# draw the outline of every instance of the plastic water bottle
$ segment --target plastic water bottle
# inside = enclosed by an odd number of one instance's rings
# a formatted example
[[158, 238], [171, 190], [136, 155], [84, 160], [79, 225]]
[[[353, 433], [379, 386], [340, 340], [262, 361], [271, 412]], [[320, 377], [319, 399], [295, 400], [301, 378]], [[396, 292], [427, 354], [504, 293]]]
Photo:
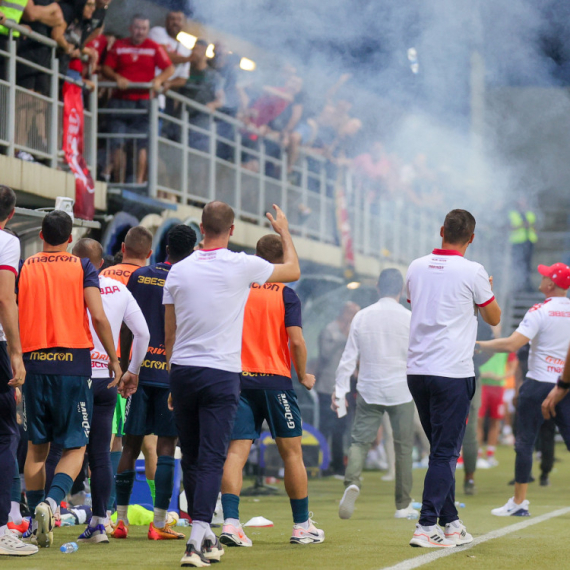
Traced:
[[417, 511], [409, 514], [408, 514], [406, 518], [409, 520], [414, 520], [419, 518], [419, 514]]
[[465, 508], [465, 504], [463, 503], [461, 503], [457, 501], [455, 502], [455, 506], [461, 508]]
[[413, 501], [412, 506], [414, 509], [420, 509], [420, 511], [422, 507], [422, 503], [418, 502], [414, 502]]
[[187, 519], [180, 519], [176, 522], [176, 526], [179, 527], [187, 527], [191, 526], [191, 524], [189, 520]]
[[77, 543], [73, 542], [72, 542], [64, 544], [60, 547], [60, 551], [65, 554], [73, 553], [77, 551], [78, 547]]

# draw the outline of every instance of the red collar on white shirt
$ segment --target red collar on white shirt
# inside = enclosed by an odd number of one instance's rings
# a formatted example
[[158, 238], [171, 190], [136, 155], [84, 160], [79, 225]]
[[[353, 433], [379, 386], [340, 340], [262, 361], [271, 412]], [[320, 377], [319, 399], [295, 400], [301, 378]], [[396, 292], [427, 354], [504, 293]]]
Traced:
[[462, 253], [456, 250], [440, 249], [434, 249], [431, 254], [440, 255], [459, 256], [463, 257]]

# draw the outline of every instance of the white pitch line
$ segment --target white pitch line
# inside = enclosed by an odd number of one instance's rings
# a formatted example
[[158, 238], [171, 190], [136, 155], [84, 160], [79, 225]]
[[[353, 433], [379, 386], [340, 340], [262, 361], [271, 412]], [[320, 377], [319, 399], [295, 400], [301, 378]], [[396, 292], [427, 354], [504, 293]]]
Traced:
[[474, 539], [471, 543], [459, 547], [443, 548], [433, 552], [410, 559], [404, 561], [392, 566], [383, 568], [382, 570], [411, 570], [432, 562], [441, 558], [455, 554], [461, 553], [480, 544], [524, 529], [536, 524], [570, 513], [570, 507], [566, 507], [540, 516], [531, 518], [519, 523], [507, 526], [478, 537]]

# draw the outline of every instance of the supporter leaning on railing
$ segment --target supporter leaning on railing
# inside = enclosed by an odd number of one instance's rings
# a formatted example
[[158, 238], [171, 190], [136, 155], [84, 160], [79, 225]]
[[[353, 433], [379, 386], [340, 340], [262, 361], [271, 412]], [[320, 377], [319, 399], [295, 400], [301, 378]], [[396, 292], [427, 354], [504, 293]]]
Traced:
[[[109, 104], [110, 108], [121, 110], [143, 109], [148, 112], [144, 114], [117, 114], [110, 122], [110, 132], [116, 134], [149, 133], [149, 104], [150, 94], [149, 90], [128, 89], [130, 82], [140, 83], [147, 82], [152, 83], [154, 91], [159, 91], [163, 83], [172, 76], [175, 70], [164, 48], [148, 38], [150, 26], [147, 16], [136, 15], [131, 20], [130, 37], [122, 40], [117, 40], [107, 55], [103, 68], [103, 74], [109, 79], [117, 82], [118, 89], [114, 94]], [[114, 138], [113, 159], [114, 182], [123, 182], [126, 169], [126, 154], [124, 150], [124, 140]], [[147, 166], [147, 139], [139, 139], [136, 179], [137, 184], [143, 184], [146, 178]], [[155, 71], [157, 67], [163, 71], [155, 77]]]

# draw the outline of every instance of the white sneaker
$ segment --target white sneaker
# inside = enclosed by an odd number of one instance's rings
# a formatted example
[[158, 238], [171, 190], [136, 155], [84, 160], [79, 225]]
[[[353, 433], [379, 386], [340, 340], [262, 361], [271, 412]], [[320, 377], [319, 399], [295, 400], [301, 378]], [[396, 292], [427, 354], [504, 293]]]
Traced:
[[10, 532], [8, 532], [0, 537], [0, 556], [27, 556], [35, 554], [38, 552], [38, 547], [34, 545], [24, 543]]
[[382, 481], [390, 482], [395, 480], [395, 475], [396, 474], [389, 472], [384, 475], [381, 478]]
[[414, 547], [441, 548], [455, 547], [456, 543], [446, 538], [443, 531], [438, 525], [428, 526], [423, 526], [419, 524], [416, 524], [416, 528], [412, 538], [409, 544]]
[[446, 524], [444, 530], [445, 538], [454, 542], [458, 546], [472, 542], [473, 538], [471, 534], [467, 533], [466, 528], [460, 520], [456, 520], [451, 523]]
[[411, 520], [419, 518], [419, 511], [413, 508], [411, 501], [408, 507], [401, 509], [397, 509], [395, 512], [394, 518], [399, 519], [409, 519]]
[[245, 533], [241, 525], [237, 526], [229, 524], [224, 524], [220, 537], [220, 541], [224, 546], [252, 547], [252, 542]]
[[486, 460], [490, 468], [492, 468], [498, 466], [499, 464], [498, 460], [493, 456], [488, 456]]
[[491, 466], [487, 460], [481, 457], [480, 457], [477, 459], [476, 466], [477, 469], [487, 469], [491, 468]]
[[506, 517], [507, 516], [531, 516], [528, 509], [529, 505], [529, 501], [525, 500], [520, 504], [515, 503], [514, 498], [512, 496], [504, 506], [498, 508], [492, 509], [491, 513], [496, 516]]
[[293, 527], [292, 535], [290, 539], [290, 543], [295, 544], [305, 544], [322, 543], [325, 539], [325, 534], [323, 530], [317, 529], [313, 521], [309, 518], [309, 529], [304, 529], [301, 525], [295, 524]]
[[353, 484], [347, 487], [340, 502], [339, 507], [339, 517], [342, 519], [349, 519], [353, 515], [355, 507], [355, 503], [360, 493], [360, 490], [358, 486]]

